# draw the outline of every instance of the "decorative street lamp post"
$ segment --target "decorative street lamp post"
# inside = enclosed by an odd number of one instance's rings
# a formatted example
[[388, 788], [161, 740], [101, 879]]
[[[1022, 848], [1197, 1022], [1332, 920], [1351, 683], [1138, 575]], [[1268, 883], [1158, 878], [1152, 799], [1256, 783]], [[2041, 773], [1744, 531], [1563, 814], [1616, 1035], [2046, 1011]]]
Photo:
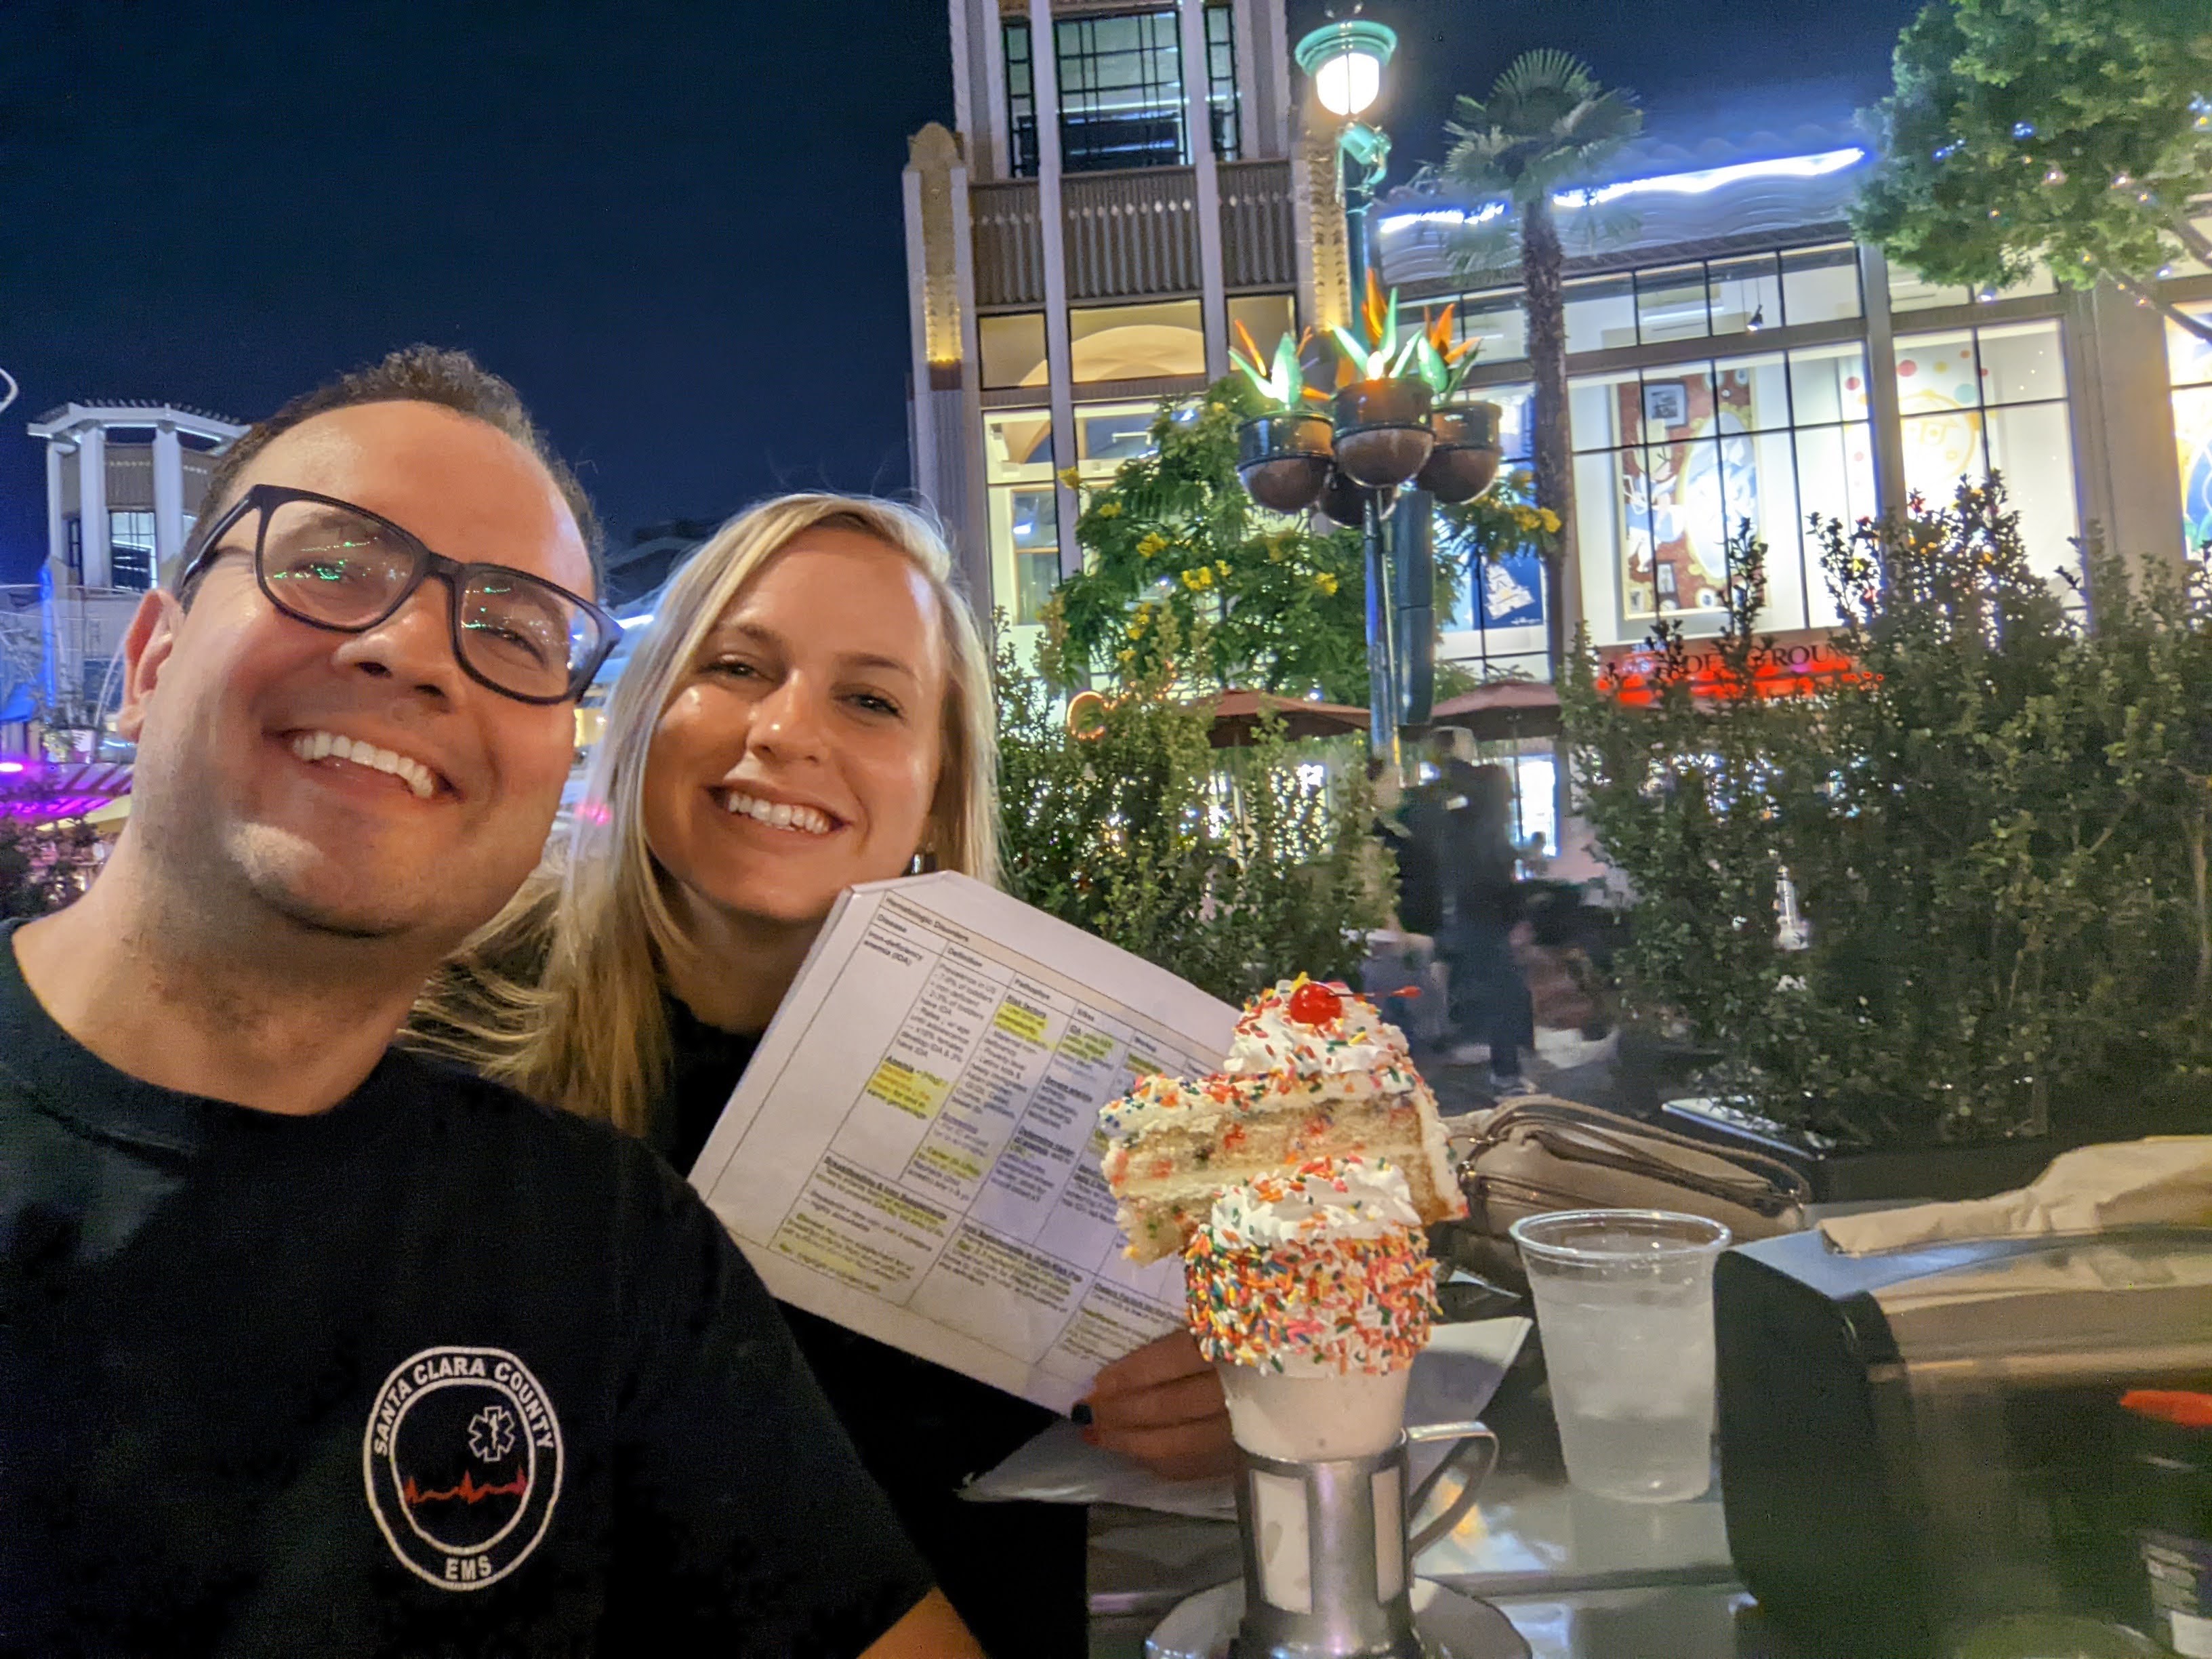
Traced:
[[[1469, 348], [1451, 343], [1449, 316], [1401, 340], [1396, 295], [1383, 295], [1367, 250], [1367, 210], [1386, 172], [1390, 143], [1384, 132], [1356, 118], [1375, 101], [1397, 40], [1387, 26], [1357, 17], [1330, 21], [1304, 37], [1294, 52], [1323, 106], [1343, 120], [1336, 147], [1338, 190], [1346, 205], [1355, 309], [1355, 329], [1333, 331], [1346, 368], [1333, 398], [1305, 387], [1293, 343], [1279, 343], [1271, 371], [1248, 336], [1239, 366], [1279, 410], [1247, 422], [1240, 436], [1240, 473], [1255, 501], [1280, 512], [1297, 512], [1316, 504], [1329, 520], [1364, 531], [1371, 750], [1396, 763], [1400, 725], [1425, 723], [1431, 714], [1434, 667], [1433, 503], [1467, 501], [1489, 486], [1499, 465], [1498, 406], [1486, 402], [1444, 407], [1460, 384]], [[1306, 405], [1327, 404], [1330, 419]]]

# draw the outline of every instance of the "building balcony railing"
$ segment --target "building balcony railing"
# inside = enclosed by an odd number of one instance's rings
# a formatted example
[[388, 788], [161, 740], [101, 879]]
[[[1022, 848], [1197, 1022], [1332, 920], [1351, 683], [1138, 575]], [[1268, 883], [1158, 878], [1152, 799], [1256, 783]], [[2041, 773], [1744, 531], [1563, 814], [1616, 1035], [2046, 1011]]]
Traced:
[[[1197, 294], [1202, 283], [1194, 168], [1185, 167], [1066, 175], [1061, 188], [1067, 291], [1076, 302]], [[1231, 290], [1292, 287], [1297, 278], [1289, 161], [1264, 160], [1221, 163], [1218, 171], [1224, 285]], [[974, 184], [970, 189], [976, 303], [985, 308], [1042, 305], [1044, 296], [1043, 236], [1035, 179]]]

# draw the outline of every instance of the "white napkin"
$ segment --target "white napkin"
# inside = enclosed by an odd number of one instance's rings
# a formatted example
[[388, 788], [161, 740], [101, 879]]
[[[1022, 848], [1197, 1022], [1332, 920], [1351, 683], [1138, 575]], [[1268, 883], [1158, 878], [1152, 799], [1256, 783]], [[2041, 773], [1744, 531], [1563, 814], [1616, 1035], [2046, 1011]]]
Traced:
[[1886, 1210], [1823, 1220], [1820, 1227], [1830, 1246], [1853, 1256], [1942, 1242], [2055, 1234], [2094, 1233], [2114, 1228], [2141, 1225], [2212, 1225], [2212, 1135], [2157, 1137], [2079, 1148], [2062, 1154], [2030, 1186], [1984, 1199]]

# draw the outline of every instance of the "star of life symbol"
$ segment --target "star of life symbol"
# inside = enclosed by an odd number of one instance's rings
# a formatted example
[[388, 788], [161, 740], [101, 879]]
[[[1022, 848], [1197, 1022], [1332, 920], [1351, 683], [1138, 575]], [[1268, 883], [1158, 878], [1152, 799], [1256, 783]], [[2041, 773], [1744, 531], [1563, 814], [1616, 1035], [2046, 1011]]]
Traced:
[[563, 1449], [560, 1424], [546, 1391], [519, 1357], [501, 1348], [440, 1346], [421, 1351], [393, 1367], [371, 1405], [363, 1442], [364, 1482], [372, 1514], [397, 1559], [415, 1575], [444, 1589], [480, 1589], [507, 1576], [529, 1557], [546, 1534], [562, 1486]]
[[502, 1407], [490, 1406], [477, 1413], [470, 1421], [469, 1437], [471, 1453], [480, 1462], [493, 1463], [507, 1456], [513, 1448], [514, 1437], [514, 1419], [513, 1414]]

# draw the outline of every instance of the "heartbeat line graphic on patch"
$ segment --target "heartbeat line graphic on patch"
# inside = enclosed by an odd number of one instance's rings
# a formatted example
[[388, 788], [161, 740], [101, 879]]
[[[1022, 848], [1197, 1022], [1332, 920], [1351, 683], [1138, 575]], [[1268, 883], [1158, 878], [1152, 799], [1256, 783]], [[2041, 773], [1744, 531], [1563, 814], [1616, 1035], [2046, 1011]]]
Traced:
[[527, 1477], [520, 1474], [508, 1484], [480, 1486], [474, 1483], [470, 1474], [465, 1471], [459, 1486], [441, 1491], [420, 1492], [412, 1477], [407, 1477], [403, 1486], [403, 1498], [410, 1510], [426, 1503], [459, 1500], [471, 1505], [494, 1496], [523, 1496], [528, 1489]]

